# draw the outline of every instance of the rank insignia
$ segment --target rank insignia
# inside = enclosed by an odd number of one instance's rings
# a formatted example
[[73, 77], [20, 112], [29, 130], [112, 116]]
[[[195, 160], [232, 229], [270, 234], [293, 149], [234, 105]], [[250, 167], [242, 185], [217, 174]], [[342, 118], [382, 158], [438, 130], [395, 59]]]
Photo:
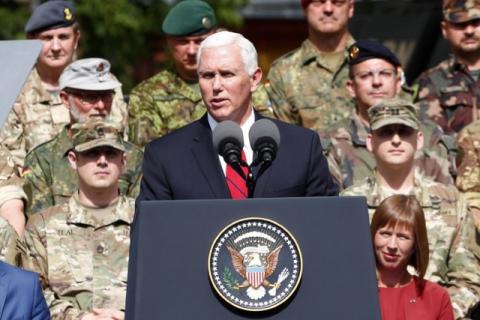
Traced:
[[73, 19], [73, 15], [70, 9], [71, 8], [64, 8], [64, 16], [67, 21], [71, 21]]
[[201, 22], [202, 22], [203, 27], [206, 29], [210, 29], [212, 26], [212, 24], [209, 18], [207, 17], [203, 17]]
[[349, 58], [352, 60], [356, 59], [358, 56], [360, 50], [359, 49], [357, 46], [352, 46], [349, 53]]
[[286, 228], [274, 221], [262, 218], [253, 217], [236, 221], [221, 231], [214, 241], [210, 250], [208, 261], [208, 267], [210, 280], [215, 290], [222, 299], [236, 308], [248, 311], [263, 311], [275, 308], [287, 301], [297, 289], [301, 279], [303, 266], [302, 255], [297, 242]]

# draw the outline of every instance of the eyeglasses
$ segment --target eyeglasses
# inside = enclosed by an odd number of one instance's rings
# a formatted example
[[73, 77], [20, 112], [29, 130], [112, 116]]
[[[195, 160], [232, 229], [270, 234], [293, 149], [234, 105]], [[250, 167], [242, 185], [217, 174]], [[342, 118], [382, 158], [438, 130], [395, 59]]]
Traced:
[[349, 0], [314, 0], [310, 3], [314, 4], [323, 5], [330, 1], [332, 5], [339, 7], [340, 7], [346, 4]]
[[86, 105], [93, 105], [101, 101], [106, 104], [112, 102], [113, 100], [114, 95], [114, 91], [107, 91], [99, 92], [95, 91], [89, 92], [81, 91], [83, 92], [77, 91], [69, 91], [69, 94], [73, 95], [75, 97], [79, 100], [81, 104]]
[[374, 131], [377, 136], [381, 138], [390, 138], [394, 136], [397, 133], [400, 138], [407, 138], [413, 135], [416, 131], [416, 130], [411, 127], [403, 125], [389, 125], [382, 127], [377, 130]]
[[373, 80], [375, 76], [376, 76], [383, 80], [392, 80], [396, 77], [396, 73], [397, 74], [395, 69], [384, 69], [380, 70], [373, 70], [361, 71], [354, 74], [354, 77], [360, 80], [365, 82]]

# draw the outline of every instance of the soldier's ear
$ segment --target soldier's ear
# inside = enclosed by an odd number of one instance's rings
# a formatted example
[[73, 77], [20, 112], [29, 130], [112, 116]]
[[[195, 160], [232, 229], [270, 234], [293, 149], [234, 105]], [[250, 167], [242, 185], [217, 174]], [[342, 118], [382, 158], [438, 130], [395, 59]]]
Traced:
[[366, 144], [368, 151], [372, 153], [373, 152], [372, 141], [372, 133], [368, 133], [367, 135]]
[[67, 156], [70, 166], [73, 170], [77, 170], [77, 160], [78, 160], [77, 156], [74, 151], [69, 151]]
[[424, 142], [424, 136], [422, 131], [420, 130], [418, 130], [417, 133], [417, 137], [416, 141], [417, 143], [416, 150], [421, 150], [423, 148]]
[[355, 91], [353, 85], [354, 87], [354, 84], [352, 80], [353, 79], [348, 79], [346, 83], [346, 86], [347, 90], [352, 98], [356, 98], [356, 96]]
[[442, 34], [445, 39], [447, 39], [447, 27], [448, 29], [447, 22], [443, 20], [441, 22], [441, 28]]

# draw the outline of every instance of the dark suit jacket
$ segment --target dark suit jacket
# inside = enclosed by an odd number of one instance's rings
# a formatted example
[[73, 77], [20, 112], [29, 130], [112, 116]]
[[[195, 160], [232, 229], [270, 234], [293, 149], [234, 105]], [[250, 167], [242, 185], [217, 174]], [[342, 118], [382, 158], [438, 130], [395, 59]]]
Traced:
[[3, 262], [0, 262], [0, 320], [31, 320], [39, 320], [50, 319], [50, 314], [47, 306], [40, 286], [38, 274], [11, 266]]
[[[148, 144], [145, 149], [143, 167], [143, 177], [140, 194], [136, 201], [149, 200], [196, 199], [214, 199], [231, 198], [225, 179], [218, 156], [214, 149], [212, 141], [212, 134], [206, 113], [201, 119]], [[332, 196], [338, 194], [338, 188], [331, 178], [318, 135], [310, 130], [272, 119], [279, 128], [281, 141], [276, 158], [270, 167], [258, 178], [255, 189], [254, 197], [291, 197], [314, 196]], [[256, 119], [262, 118], [256, 114]]]

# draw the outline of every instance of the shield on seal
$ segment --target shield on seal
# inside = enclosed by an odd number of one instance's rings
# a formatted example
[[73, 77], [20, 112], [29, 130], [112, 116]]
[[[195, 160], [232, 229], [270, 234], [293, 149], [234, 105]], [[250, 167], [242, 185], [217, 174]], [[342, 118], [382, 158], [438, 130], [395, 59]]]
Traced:
[[246, 272], [247, 280], [251, 286], [255, 289], [256, 289], [263, 283], [265, 276], [265, 268], [261, 266], [256, 266], [252, 267], [248, 267], [246, 268]]

